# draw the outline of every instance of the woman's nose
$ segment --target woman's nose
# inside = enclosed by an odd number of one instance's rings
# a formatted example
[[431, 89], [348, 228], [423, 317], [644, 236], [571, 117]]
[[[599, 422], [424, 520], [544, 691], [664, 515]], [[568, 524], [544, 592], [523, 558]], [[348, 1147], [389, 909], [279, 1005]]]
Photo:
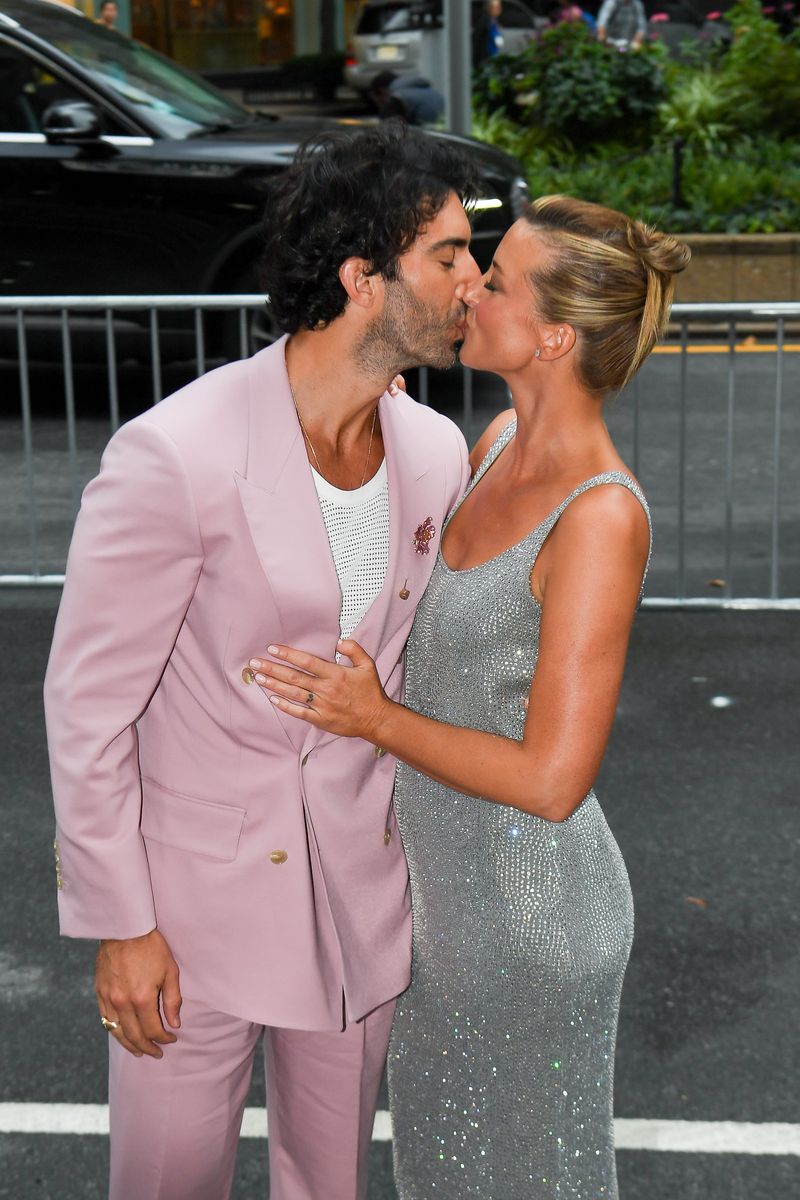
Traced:
[[461, 298], [466, 305], [471, 308], [476, 307], [482, 298], [484, 283], [489, 273], [482, 274], [478, 271], [477, 277], [471, 280], [467, 285]]
[[478, 264], [470, 253], [462, 277], [455, 291], [455, 297], [470, 306], [472, 302], [467, 297], [479, 289], [482, 277]]

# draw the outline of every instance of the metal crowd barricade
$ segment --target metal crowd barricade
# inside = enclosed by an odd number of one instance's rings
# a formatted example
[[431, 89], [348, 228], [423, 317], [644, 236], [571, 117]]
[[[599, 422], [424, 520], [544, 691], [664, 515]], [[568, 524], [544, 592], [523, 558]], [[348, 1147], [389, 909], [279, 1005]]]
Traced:
[[[609, 424], [622, 453], [650, 496], [656, 525], [656, 549], [645, 604], [650, 607], [800, 609], [800, 501], [795, 464], [800, 456], [800, 343], [800, 303], [750, 304], [675, 304], [672, 314], [672, 337], [609, 412]], [[104, 441], [121, 423], [123, 408], [122, 380], [134, 342], [140, 379], [147, 377], [148, 402], [156, 403], [166, 391], [171, 365], [167, 334], [179, 337], [186, 380], [222, 362], [218, 336], [208, 339], [209, 322], [226, 319], [226, 357], [245, 357], [254, 350], [251, 322], [264, 303], [262, 295], [0, 297], [0, 371], [5, 397], [0, 404], [0, 498], [3, 510], [0, 567], [1, 585], [59, 585], [63, 580], [66, 547], [83, 485], [95, 472]], [[481, 378], [463, 368], [454, 401], [452, 372], [445, 396], [443, 378], [422, 368], [413, 379], [418, 400], [444, 408], [472, 438], [507, 400], [496, 388], [488, 400]], [[104, 370], [107, 419], [79, 411], [76, 339], [86, 341], [86, 326], [94, 338], [94, 370]], [[56, 353], [63, 406], [43, 419], [32, 383], [45, 337], [47, 354]], [[757, 352], [770, 379], [753, 381], [741, 365], [746, 351]], [[697, 376], [698, 356], [713, 355], [709, 368]], [[740, 543], [743, 529], [754, 540], [744, 551]], [[744, 440], [737, 424], [744, 414], [748, 423]], [[660, 387], [669, 402], [651, 400]], [[746, 458], [748, 475], [742, 476], [741, 459]]]

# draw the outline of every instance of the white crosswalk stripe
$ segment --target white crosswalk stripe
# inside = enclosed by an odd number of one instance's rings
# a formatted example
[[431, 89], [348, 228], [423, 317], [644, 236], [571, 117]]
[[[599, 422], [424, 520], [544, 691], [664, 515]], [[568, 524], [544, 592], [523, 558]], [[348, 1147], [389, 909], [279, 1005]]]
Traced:
[[[717, 1122], [616, 1118], [615, 1123], [616, 1149], [697, 1153], [800, 1156], [800, 1124], [781, 1123]], [[0, 1133], [98, 1135], [108, 1134], [108, 1109], [106, 1105], [49, 1103], [7, 1103], [0, 1103]], [[247, 1108], [244, 1115], [241, 1135], [252, 1139], [266, 1135], [266, 1117], [263, 1109]], [[378, 1110], [373, 1130], [373, 1141], [390, 1141], [392, 1135], [389, 1111]]]

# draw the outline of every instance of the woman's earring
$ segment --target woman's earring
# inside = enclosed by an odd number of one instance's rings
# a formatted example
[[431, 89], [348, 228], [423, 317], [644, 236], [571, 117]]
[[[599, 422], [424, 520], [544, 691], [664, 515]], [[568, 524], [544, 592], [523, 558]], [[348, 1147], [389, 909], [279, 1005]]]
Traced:
[[535, 350], [535, 359], [539, 359], [541, 355], [541, 347], [537, 347]]

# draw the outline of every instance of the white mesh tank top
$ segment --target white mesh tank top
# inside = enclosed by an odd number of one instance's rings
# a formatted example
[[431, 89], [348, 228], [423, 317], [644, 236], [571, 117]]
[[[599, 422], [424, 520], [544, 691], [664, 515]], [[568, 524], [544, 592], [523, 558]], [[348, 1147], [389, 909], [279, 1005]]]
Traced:
[[389, 504], [387, 468], [385, 458], [375, 476], [361, 487], [353, 490], [341, 490], [332, 485], [312, 467], [312, 472], [342, 594], [340, 621], [341, 637], [346, 638], [350, 636], [382, 589], [388, 563], [389, 543]]

